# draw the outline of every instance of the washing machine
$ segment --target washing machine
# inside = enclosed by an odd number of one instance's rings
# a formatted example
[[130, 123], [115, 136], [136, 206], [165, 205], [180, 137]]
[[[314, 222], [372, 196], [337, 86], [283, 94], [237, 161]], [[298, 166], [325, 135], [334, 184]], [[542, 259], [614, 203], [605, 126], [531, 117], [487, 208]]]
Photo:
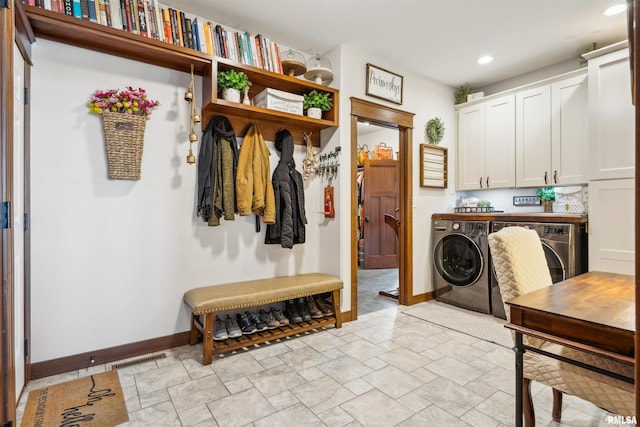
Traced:
[[487, 238], [490, 228], [490, 221], [440, 220], [433, 219], [432, 224], [433, 281], [436, 300], [464, 308], [484, 313], [491, 313], [489, 278], [489, 251]]
[[[553, 283], [555, 283], [588, 271], [588, 240], [586, 232], [586, 223], [542, 223], [520, 222], [508, 222], [496, 221], [491, 223], [491, 232], [496, 232], [505, 227], [512, 226], [519, 226], [535, 230], [539, 235], [545, 254]], [[492, 315], [506, 320], [506, 315], [494, 269], [492, 264], [490, 278]]]

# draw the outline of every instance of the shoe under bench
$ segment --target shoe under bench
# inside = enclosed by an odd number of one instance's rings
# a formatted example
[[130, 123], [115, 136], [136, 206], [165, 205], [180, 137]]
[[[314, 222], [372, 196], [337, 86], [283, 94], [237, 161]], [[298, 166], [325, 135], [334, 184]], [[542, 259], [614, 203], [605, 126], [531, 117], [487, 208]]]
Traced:
[[[283, 338], [308, 331], [334, 325], [337, 329], [342, 326], [340, 308], [340, 291], [343, 287], [343, 281], [334, 276], [320, 273], [303, 274], [222, 284], [191, 289], [184, 294], [184, 302], [190, 307], [192, 314], [190, 337], [190, 344], [194, 345], [202, 339], [203, 355], [202, 364], [207, 365], [212, 363], [213, 355]], [[335, 315], [296, 324], [290, 324], [273, 329], [220, 341], [213, 341], [214, 320], [217, 313], [265, 305], [330, 292]]]

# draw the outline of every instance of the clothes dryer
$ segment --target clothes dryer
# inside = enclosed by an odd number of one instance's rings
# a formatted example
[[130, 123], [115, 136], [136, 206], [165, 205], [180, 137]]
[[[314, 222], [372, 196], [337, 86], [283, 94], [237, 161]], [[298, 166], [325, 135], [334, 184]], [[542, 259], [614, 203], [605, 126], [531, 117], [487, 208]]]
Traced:
[[474, 221], [432, 220], [433, 281], [436, 300], [464, 308], [484, 313], [491, 313], [489, 279], [489, 251], [487, 238], [490, 228], [490, 221]]
[[[586, 223], [542, 223], [493, 221], [491, 225], [491, 232], [496, 232], [505, 227], [512, 226], [519, 226], [535, 230], [539, 235], [545, 254], [553, 283], [555, 283], [588, 271], [588, 254], [586, 228]], [[506, 320], [506, 315], [493, 265], [491, 262], [490, 285], [491, 289], [492, 315]]]

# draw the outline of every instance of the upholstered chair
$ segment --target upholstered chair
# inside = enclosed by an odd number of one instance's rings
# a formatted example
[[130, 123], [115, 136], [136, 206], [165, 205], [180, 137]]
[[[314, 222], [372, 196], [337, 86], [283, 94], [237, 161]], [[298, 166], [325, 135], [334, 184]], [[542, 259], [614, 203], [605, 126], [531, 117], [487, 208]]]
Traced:
[[[615, 414], [626, 416], [635, 415], [635, 402], [633, 385], [527, 350], [524, 356], [523, 408], [525, 427], [535, 426], [535, 416], [531, 395], [531, 381], [536, 381], [553, 388], [553, 405], [552, 414], [553, 420], [559, 422], [561, 417], [562, 393], [579, 397]], [[488, 237], [490, 251], [503, 301], [508, 301], [520, 295], [532, 292], [544, 287], [553, 285], [543, 248], [537, 232], [523, 227], [512, 226], [504, 228]], [[530, 346], [633, 378], [633, 367], [607, 358], [572, 349], [550, 342], [523, 336], [523, 344]], [[509, 306], [505, 304], [505, 310], [508, 321], [510, 317]]]

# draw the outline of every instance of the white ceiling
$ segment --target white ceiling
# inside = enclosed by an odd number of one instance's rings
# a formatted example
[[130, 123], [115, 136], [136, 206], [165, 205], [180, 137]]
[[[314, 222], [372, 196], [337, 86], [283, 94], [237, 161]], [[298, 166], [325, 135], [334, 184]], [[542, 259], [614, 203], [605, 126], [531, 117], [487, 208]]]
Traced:
[[[474, 87], [482, 87], [554, 64], [575, 58], [595, 41], [601, 46], [626, 39], [626, 13], [607, 18], [601, 13], [606, 7], [621, 0], [229, 0], [169, 0], [172, 6], [238, 30], [260, 33], [281, 44], [311, 54], [318, 52], [322, 54], [343, 43], [356, 47], [390, 63], [451, 86], [469, 83]], [[494, 55], [495, 62], [480, 67], [475, 61], [484, 54]]]

